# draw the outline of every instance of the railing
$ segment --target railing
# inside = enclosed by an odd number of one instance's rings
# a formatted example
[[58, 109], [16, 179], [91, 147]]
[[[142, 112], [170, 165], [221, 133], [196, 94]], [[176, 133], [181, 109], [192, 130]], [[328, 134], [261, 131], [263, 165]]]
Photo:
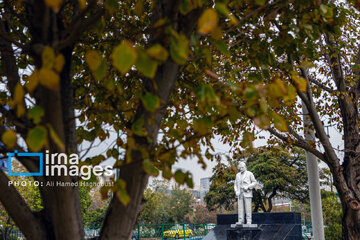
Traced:
[[[144, 239], [142, 240], [169, 239], [180, 239], [197, 240], [201, 240], [211, 229], [215, 227], [215, 224], [204, 224], [192, 225], [181, 223], [183, 224], [170, 224], [167, 223], [163, 224], [141, 224], [136, 227], [136, 230], [133, 230], [131, 240], [137, 240]], [[85, 239], [91, 239], [99, 236], [100, 232], [100, 227], [96, 227], [94, 228], [85, 228], [84, 231], [85, 235]], [[18, 230], [14, 230], [10, 232], [9, 237], [10, 240], [26, 240], [22, 233]]]
[[211, 229], [215, 227], [215, 224], [205, 224], [193, 225], [181, 223], [182, 224], [171, 224], [165, 223], [167, 224], [142, 224], [138, 225], [136, 230], [133, 232], [132, 239], [135, 240], [146, 239], [150, 240], [157, 239], [184, 239], [199, 240], [206, 236]]

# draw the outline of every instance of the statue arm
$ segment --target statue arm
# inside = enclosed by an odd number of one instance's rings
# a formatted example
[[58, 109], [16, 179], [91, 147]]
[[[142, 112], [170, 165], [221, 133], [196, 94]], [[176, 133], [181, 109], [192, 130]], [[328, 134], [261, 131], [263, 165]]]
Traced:
[[251, 182], [248, 186], [247, 185], [248, 189], [253, 189], [257, 186], [257, 182], [253, 174], [251, 172], [250, 177], [250, 182]]
[[238, 181], [237, 174], [235, 178], [234, 187], [235, 195], [238, 196], [239, 195], [239, 191], [237, 190], [239, 190], [238, 185], [239, 184]]

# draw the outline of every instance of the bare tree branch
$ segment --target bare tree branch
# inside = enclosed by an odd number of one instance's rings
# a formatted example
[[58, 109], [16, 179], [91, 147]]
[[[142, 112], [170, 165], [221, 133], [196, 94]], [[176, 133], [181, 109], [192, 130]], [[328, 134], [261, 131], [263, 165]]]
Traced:
[[309, 76], [308, 79], [310, 80], [308, 81], [313, 83], [322, 89], [330, 93], [332, 93], [336, 92], [336, 91], [332, 89], [318, 81], [314, 79]]
[[321, 143], [324, 148], [327, 161], [330, 167], [333, 167], [333, 170], [337, 169], [341, 166], [340, 165], [338, 158], [329, 140], [329, 138], [325, 131], [324, 127], [315, 106], [313, 100], [311, 89], [309, 86], [309, 82], [307, 70], [301, 68], [301, 73], [303, 77], [307, 80], [308, 84], [307, 91], [306, 93], [302, 92], [297, 89], [298, 96], [299, 96], [307, 108], [311, 119], [317, 134]]
[[[298, 139], [296, 141], [292, 142], [294, 145], [303, 149], [310, 152], [320, 159], [325, 162], [327, 162], [327, 161], [323, 153], [320, 152], [312, 147], [304, 140], [303, 141]], [[284, 142], [288, 144], [291, 144], [288, 137], [280, 133], [273, 128], [268, 128], [267, 131], [268, 131]]]

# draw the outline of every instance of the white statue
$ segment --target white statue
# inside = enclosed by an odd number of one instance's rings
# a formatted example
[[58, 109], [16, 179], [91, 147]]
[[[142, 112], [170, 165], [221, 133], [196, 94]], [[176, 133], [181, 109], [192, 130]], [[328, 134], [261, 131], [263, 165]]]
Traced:
[[[252, 193], [252, 189], [253, 189], [257, 186], [257, 182], [252, 172], [248, 171], [247, 170], [246, 165], [244, 162], [240, 162], [239, 167], [239, 173], [237, 173], [234, 185], [235, 193], [238, 199], [238, 221], [235, 225], [240, 225], [244, 224], [244, 215], [246, 212], [246, 224], [249, 225], [252, 223], [252, 211], [251, 206], [253, 194]], [[244, 210], [244, 205], [245, 207], [245, 213]]]

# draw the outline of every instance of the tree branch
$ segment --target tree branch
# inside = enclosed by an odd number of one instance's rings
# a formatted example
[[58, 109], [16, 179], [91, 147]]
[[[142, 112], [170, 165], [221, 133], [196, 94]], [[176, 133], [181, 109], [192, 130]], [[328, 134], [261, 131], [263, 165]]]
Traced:
[[[8, 37], [6, 31], [6, 27], [4, 22], [0, 20], [0, 47], [1, 59], [2, 67], [6, 77], [7, 77], [9, 89], [12, 96], [13, 96], [15, 87], [16, 85], [20, 80], [20, 78], [18, 72], [18, 68], [16, 64], [16, 61], [13, 49], [10, 42], [6, 40]], [[11, 36], [10, 39], [12, 40]]]
[[0, 200], [2, 204], [3, 204], [9, 215], [15, 222], [27, 239], [47, 239], [45, 230], [44, 229], [44, 225], [39, 218], [37, 218], [28, 206], [24, 200], [12, 184], [9, 184], [10, 180], [2, 170], [0, 170]]
[[309, 76], [308, 79], [310, 80], [308, 81], [313, 83], [322, 89], [330, 93], [332, 93], [336, 92], [336, 91], [330, 88], [318, 81], [314, 79]]
[[336, 154], [329, 140], [329, 138], [325, 131], [324, 127], [314, 104], [310, 86], [309, 85], [309, 80], [307, 70], [301, 68], [301, 73], [303, 77], [307, 80], [308, 84], [307, 90], [305, 94], [297, 89], [296, 89], [298, 95], [301, 99], [305, 105], [308, 110], [312, 123], [316, 131], [318, 137], [323, 147], [324, 147], [325, 153], [324, 153], [327, 159], [328, 160], [324, 162], [327, 162], [329, 166], [334, 168], [333, 170], [337, 169], [340, 167], [340, 163]]
[[330, 46], [329, 49], [329, 53], [326, 57], [329, 63], [328, 62], [330, 69], [331, 69], [334, 81], [339, 91], [344, 92], [346, 89], [346, 84], [344, 78], [344, 74], [341, 65], [341, 61], [339, 56], [340, 55], [335, 53], [336, 44], [335, 40], [332, 40], [333, 36], [331, 36], [327, 33], [325, 35], [325, 39], [326, 43]]
[[102, 8], [98, 9], [96, 13], [91, 16], [93, 17], [86, 18], [82, 18], [78, 21], [74, 23], [70, 26], [71, 30], [65, 30], [65, 32], [70, 32], [70, 34], [64, 39], [58, 43], [54, 45], [54, 48], [60, 50], [64, 48], [68, 47], [74, 44], [75, 41], [81, 37], [82, 33], [92, 25], [105, 13], [105, 9], [101, 7]]
[[[327, 161], [324, 155], [320, 152], [309, 145], [305, 140], [297, 139], [298, 140], [293, 142], [294, 145], [306, 150], [310, 152], [323, 161], [327, 163]], [[274, 135], [278, 138], [282, 140], [284, 142], [288, 144], [291, 144], [288, 137], [283, 135], [274, 129], [272, 128], [268, 128], [267, 131]]]

